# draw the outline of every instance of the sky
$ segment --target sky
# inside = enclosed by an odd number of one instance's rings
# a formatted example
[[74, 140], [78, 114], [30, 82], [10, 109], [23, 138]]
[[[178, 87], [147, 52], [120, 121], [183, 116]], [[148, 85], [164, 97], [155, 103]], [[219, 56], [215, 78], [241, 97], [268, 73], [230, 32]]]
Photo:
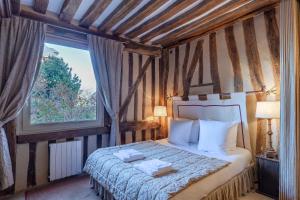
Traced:
[[44, 54], [44, 56], [47, 56], [55, 51], [59, 52], [58, 57], [62, 57], [65, 62], [69, 64], [69, 67], [72, 68], [72, 72], [73, 74], [77, 74], [81, 80], [81, 89], [84, 90], [88, 90], [92, 92], [96, 92], [96, 83], [94, 75], [91, 61], [89, 51], [87, 50], [80, 49], [63, 46], [47, 43], [45, 43]]

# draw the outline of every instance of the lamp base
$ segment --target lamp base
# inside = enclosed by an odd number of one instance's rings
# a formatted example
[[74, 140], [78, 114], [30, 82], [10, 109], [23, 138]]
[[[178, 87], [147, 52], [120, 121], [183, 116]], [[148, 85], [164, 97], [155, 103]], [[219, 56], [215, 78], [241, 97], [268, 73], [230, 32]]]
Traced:
[[271, 150], [267, 150], [265, 153], [265, 155], [267, 158], [271, 158], [274, 159], [278, 157], [278, 156], [277, 152], [273, 149], [269, 149]]

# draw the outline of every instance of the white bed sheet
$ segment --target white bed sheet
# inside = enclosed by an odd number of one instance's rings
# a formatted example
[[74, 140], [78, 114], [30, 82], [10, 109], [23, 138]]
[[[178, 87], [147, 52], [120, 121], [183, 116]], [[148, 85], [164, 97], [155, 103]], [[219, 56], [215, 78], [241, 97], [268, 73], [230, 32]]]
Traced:
[[210, 153], [197, 150], [197, 144], [188, 146], [181, 146], [170, 144], [166, 138], [161, 140], [157, 140], [158, 143], [170, 146], [188, 151], [196, 154], [203, 155], [216, 158], [230, 162], [230, 164], [224, 168], [209, 176], [204, 178], [193, 184], [176, 195], [171, 200], [180, 200], [184, 199], [189, 200], [198, 200], [203, 198], [218, 187], [226, 183], [232, 178], [240, 173], [245, 169], [251, 165], [252, 157], [250, 152], [246, 149], [241, 148], [237, 148], [235, 151], [231, 151], [230, 154], [226, 154]]

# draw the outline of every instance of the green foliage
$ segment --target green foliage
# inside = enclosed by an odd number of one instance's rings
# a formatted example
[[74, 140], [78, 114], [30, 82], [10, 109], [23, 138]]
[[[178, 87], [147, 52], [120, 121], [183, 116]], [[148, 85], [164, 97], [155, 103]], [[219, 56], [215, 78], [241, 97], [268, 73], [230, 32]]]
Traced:
[[40, 69], [39, 75], [34, 86], [31, 98], [31, 123], [34, 124], [75, 121], [94, 120], [96, 119], [96, 95], [80, 90], [81, 84], [80, 78], [76, 74], [72, 75], [72, 70], [63, 59], [55, 56], [50, 56], [43, 59]]

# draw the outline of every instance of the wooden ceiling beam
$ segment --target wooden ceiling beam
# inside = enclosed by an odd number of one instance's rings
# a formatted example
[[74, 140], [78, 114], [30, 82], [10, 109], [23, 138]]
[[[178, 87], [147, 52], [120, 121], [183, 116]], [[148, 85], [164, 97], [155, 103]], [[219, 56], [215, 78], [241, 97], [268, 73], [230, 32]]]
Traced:
[[184, 43], [185, 41], [189, 41], [193, 39], [197, 38], [211, 32], [213, 32], [219, 29], [227, 26], [237, 22], [239, 19], [239, 21], [256, 15], [260, 13], [277, 5], [278, 5], [279, 1], [280, 0], [265, 0], [263, 1], [253, 1], [247, 4], [242, 6], [235, 10], [230, 11], [220, 16], [215, 18], [207, 23], [201, 24], [195, 29], [190, 30], [192, 31], [188, 31], [181, 35], [176, 37], [169, 35], [170, 39], [169, 39], [165, 37], [165, 40], [162, 40], [153, 42], [153, 44], [159, 43], [165, 47], [169, 47]]
[[71, 22], [74, 16], [82, 1], [83, 0], [65, 0], [62, 7], [60, 12], [59, 17], [61, 20], [66, 22], [69, 23]]
[[161, 12], [157, 15], [148, 20], [143, 23], [126, 34], [125, 35], [130, 38], [134, 38], [151, 29], [170, 18], [171, 17], [175, 14], [179, 12], [183, 9], [187, 7], [193, 3], [197, 1], [198, 0], [177, 0], [177, 1], [163, 11]]
[[79, 25], [87, 28], [91, 26], [102, 13], [109, 5], [112, 1], [113, 0], [96, 0], [90, 7], [86, 13], [84, 15], [80, 21]]
[[[43, 22], [47, 24], [71, 31], [81, 33], [86, 35], [89, 34], [97, 35], [97, 36], [101, 37], [118, 41], [124, 43], [125, 48], [129, 49], [133, 52], [139, 53], [140, 52], [147, 52], [147, 55], [150, 55], [157, 56], [157, 51], [162, 49], [159, 47], [141, 44], [133, 41], [129, 39], [117, 36], [110, 35], [103, 33], [96, 31], [98, 30], [92, 29], [88, 29], [71, 23], [67, 23], [63, 21], [59, 20], [59, 18], [54, 14], [50, 15], [50, 11], [45, 15], [34, 11], [31, 7], [22, 5], [20, 15], [23, 17], [28, 18], [34, 20]], [[132, 46], [136, 46], [133, 49]]]
[[220, 7], [209, 14], [196, 20], [193, 22], [176, 29], [173, 31], [154, 41], [153, 40], [153, 44], [164, 43], [169, 42], [167, 41], [175, 40], [183, 34], [189, 31], [194, 30], [206, 24], [215, 19], [224, 15], [230, 11], [234, 11], [242, 5], [250, 2], [253, 0], [234, 0]]
[[37, 12], [44, 14], [46, 13], [49, 2], [49, 0], [34, 0], [33, 9]]
[[126, 15], [139, 5], [142, 1], [143, 0], [122, 0], [120, 4], [117, 7], [117, 8], [112, 11], [104, 20], [98, 27], [98, 30], [102, 32], [106, 32], [108, 31], [116, 24], [125, 17], [126, 17]]
[[[194, 7], [180, 15], [160, 25], [141, 37], [141, 42], [144, 43], [149, 41], [153, 38], [164, 33], [171, 31], [171, 30], [180, 26], [201, 15], [217, 6], [218, 5], [224, 2], [224, 0], [203, 0], [198, 4]], [[238, 0], [233, 0], [236, 1], [240, 1]]]
[[139, 10], [134, 14], [118, 26], [113, 32], [114, 34], [119, 35], [123, 33], [132, 27], [140, 22], [146, 17], [148, 16], [164, 4], [169, 0], [151, 0], [146, 4]]

